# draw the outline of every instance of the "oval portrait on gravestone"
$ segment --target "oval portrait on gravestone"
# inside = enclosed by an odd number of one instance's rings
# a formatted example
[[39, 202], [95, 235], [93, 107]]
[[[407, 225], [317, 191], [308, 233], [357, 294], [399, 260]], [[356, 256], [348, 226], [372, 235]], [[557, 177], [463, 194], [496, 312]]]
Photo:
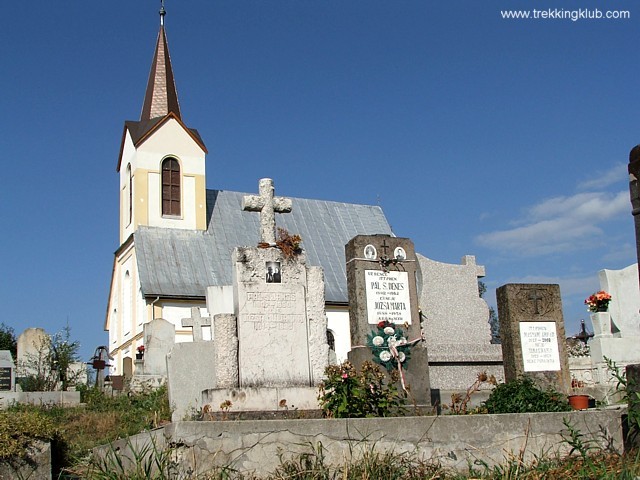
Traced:
[[365, 246], [364, 251], [364, 257], [367, 259], [372, 260], [376, 259], [377, 255], [377, 253], [376, 249], [373, 245], [369, 244]]
[[406, 254], [405, 250], [401, 247], [396, 247], [394, 250], [394, 258], [397, 260], [401, 260], [401, 261], [406, 259]]

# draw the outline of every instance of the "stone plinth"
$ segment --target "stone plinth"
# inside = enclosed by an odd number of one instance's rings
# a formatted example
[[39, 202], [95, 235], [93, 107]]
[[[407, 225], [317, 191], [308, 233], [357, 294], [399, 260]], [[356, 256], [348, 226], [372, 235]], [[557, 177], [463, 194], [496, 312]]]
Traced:
[[228, 412], [255, 411], [313, 410], [319, 410], [318, 391], [316, 387], [260, 387], [258, 388], [247, 388], [225, 389], [220, 388], [202, 391], [202, 403], [210, 406], [212, 412], [220, 409], [220, 405], [227, 401], [232, 402], [228, 408]]
[[505, 378], [508, 382], [525, 374], [533, 378], [540, 387], [545, 388], [549, 386], [561, 392], [568, 393], [570, 389], [570, 379], [565, 342], [565, 333], [559, 285], [537, 284], [508, 284], [496, 289], [500, 323], [500, 332], [504, 361]]
[[411, 349], [411, 358], [403, 368], [407, 388], [415, 401], [423, 405], [431, 404], [431, 396], [429, 378], [429, 366], [426, 345], [422, 338], [422, 328], [418, 304], [416, 277], [417, 262], [413, 242], [409, 239], [383, 235], [365, 236], [355, 236], [345, 247], [346, 254], [350, 328], [352, 349], [348, 356], [349, 360], [358, 368], [364, 360], [373, 361], [372, 351], [367, 346], [367, 337], [376, 327], [379, 321], [387, 321], [406, 329], [406, 337], [409, 342], [418, 340]]

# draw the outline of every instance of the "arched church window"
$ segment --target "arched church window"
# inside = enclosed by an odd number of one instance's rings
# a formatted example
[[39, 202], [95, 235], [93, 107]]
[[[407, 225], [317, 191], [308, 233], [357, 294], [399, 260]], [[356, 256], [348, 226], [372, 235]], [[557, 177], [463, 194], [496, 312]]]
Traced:
[[180, 187], [180, 167], [178, 161], [174, 158], [167, 158], [162, 163], [162, 216], [180, 216], [180, 200], [181, 196]]

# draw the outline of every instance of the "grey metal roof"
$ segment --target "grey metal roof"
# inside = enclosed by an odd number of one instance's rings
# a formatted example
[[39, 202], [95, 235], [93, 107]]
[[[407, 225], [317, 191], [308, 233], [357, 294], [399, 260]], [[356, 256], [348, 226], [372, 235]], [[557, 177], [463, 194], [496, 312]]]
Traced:
[[[259, 241], [259, 213], [241, 211], [242, 198], [246, 193], [219, 190], [207, 190], [208, 228], [207, 232], [153, 227], [140, 227], [134, 234], [141, 287], [144, 296], [204, 297], [207, 285], [231, 285], [231, 251], [238, 246], [255, 246]], [[308, 264], [323, 267], [325, 275], [325, 294], [327, 302], [347, 302], [346, 273], [344, 246], [353, 237], [360, 234], [393, 234], [381, 207], [316, 200], [293, 198], [293, 209], [291, 213], [275, 215], [277, 225], [285, 228], [292, 234], [299, 234], [302, 238], [302, 246], [306, 253]]]

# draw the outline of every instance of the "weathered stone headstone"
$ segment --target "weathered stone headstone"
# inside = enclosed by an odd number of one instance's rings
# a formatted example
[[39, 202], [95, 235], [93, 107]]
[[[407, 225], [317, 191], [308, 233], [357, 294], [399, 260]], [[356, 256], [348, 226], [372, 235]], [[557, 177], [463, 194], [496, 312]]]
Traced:
[[15, 391], [15, 367], [11, 353], [9, 350], [0, 350], [0, 391]]
[[215, 343], [210, 341], [176, 343], [166, 358], [167, 367], [169, 396], [173, 409], [172, 418], [176, 420], [182, 420], [199, 411], [202, 407], [202, 391], [207, 389], [216, 384], [215, 351]]
[[[144, 344], [145, 348], [143, 360], [144, 368], [144, 375], [157, 375], [166, 376], [167, 369], [166, 364], [166, 357], [173, 347], [175, 343], [175, 327], [172, 323], [162, 319], [156, 319], [144, 324]], [[139, 371], [134, 373], [138, 375]]]
[[[417, 404], [426, 405], [431, 404], [429, 377], [429, 367], [426, 347], [423, 337], [417, 296], [416, 275], [416, 258], [414, 246], [410, 239], [379, 235], [369, 236], [359, 235], [349, 241], [345, 247], [347, 270], [350, 328], [352, 349], [348, 356], [349, 360], [358, 368], [364, 361], [374, 361], [372, 350], [367, 345], [369, 335], [377, 329], [379, 322], [388, 322], [405, 329], [406, 340], [412, 344], [410, 358], [404, 365], [400, 362], [405, 386]], [[389, 348], [389, 353], [394, 354], [393, 349]]]
[[570, 393], [570, 379], [565, 342], [565, 332], [559, 284], [507, 284], [497, 289], [497, 300], [500, 322], [500, 332], [504, 360], [505, 380], [510, 381], [524, 375], [530, 376], [542, 388], [549, 386], [561, 392]]
[[[273, 181], [269, 179], [260, 179], [260, 196], [245, 197], [243, 203], [244, 210], [260, 211], [261, 245], [267, 248], [249, 247], [238, 247], [233, 251], [234, 297], [238, 339], [238, 366], [240, 387], [313, 386], [320, 382], [327, 364], [328, 350], [326, 339], [326, 319], [324, 309], [324, 283], [322, 270], [318, 267], [308, 267], [303, 252], [287, 257], [280, 248], [275, 248], [275, 212], [287, 212], [291, 210], [291, 200], [273, 196]], [[216, 337], [217, 344], [224, 341]], [[273, 276], [275, 272], [278, 276], [276, 282]]]
[[27, 376], [37, 374], [37, 365], [48, 355], [49, 343], [49, 337], [44, 329], [40, 328], [27, 328], [18, 336], [17, 343], [17, 363], [19, 370], [19, 376]]

